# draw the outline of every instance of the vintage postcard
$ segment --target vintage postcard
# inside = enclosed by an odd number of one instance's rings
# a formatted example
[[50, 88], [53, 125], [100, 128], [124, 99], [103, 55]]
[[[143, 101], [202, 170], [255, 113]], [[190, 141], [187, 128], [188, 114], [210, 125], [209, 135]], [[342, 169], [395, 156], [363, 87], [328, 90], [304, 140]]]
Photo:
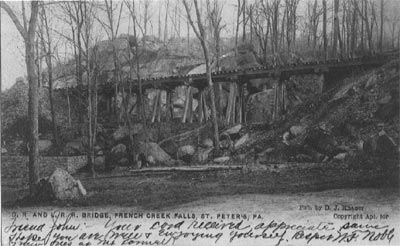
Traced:
[[0, 1], [1, 35], [1, 244], [12, 246], [178, 245], [237, 245], [284, 246], [303, 245], [400, 245], [399, 134], [400, 0], [77, 0], [73, 1]]

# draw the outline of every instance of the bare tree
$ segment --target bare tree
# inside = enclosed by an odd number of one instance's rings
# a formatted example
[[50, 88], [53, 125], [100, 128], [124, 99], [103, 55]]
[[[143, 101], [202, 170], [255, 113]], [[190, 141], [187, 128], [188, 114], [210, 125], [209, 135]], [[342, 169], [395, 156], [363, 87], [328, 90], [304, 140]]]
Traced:
[[328, 48], [327, 31], [327, 7], [326, 0], [323, 0], [323, 19], [323, 39], [324, 55], [324, 59], [327, 60], [328, 58]]
[[296, 22], [297, 9], [299, 2], [299, 0], [285, 0], [285, 10], [287, 23], [286, 26], [286, 35], [287, 51], [289, 55], [293, 44], [293, 46], [295, 45], [296, 29], [297, 29]]
[[49, 96], [50, 108], [51, 116], [52, 120], [53, 136], [55, 146], [58, 151], [60, 145], [57, 127], [55, 114], [53, 92], [53, 59], [55, 48], [52, 38], [51, 27], [50, 19], [48, 18], [47, 11], [45, 5], [42, 5], [41, 10], [39, 13], [40, 18], [39, 35], [41, 41], [41, 45], [45, 58], [47, 69], [47, 76]]
[[[388, 25], [388, 27], [390, 34], [390, 38], [391, 48], [395, 48], [396, 34], [396, 29], [397, 27], [397, 32], [400, 32], [400, 27], [399, 29], [398, 24], [400, 21], [400, 17], [397, 13], [396, 8], [396, 6], [392, 6], [391, 11], [385, 18]], [[399, 7], [400, 6], [397, 6], [397, 10]], [[398, 41], [399, 43], [399, 38]], [[397, 1], [396, 3], [398, 3]]]
[[211, 73], [211, 64], [209, 56], [209, 50], [207, 46], [207, 39], [206, 34], [201, 16], [200, 11], [197, 0], [193, 0], [196, 15], [197, 19], [197, 28], [192, 19], [190, 9], [186, 0], [183, 0], [183, 2], [187, 15], [188, 20], [201, 44], [206, 65], [207, 80], [210, 92], [211, 102], [211, 109], [214, 132], [214, 138], [216, 154], [218, 155], [220, 151], [219, 134], [217, 117], [215, 101], [215, 95], [214, 90]]
[[379, 45], [379, 49], [381, 53], [383, 50], [383, 40], [384, 24], [384, 0], [381, 0], [380, 3], [380, 28]]
[[[216, 69], [218, 70], [220, 66], [221, 38], [221, 32], [225, 26], [222, 23], [222, 16], [223, 6], [216, 0], [211, 0], [213, 1], [207, 0], [206, 4], [207, 6], [207, 16], [209, 20], [210, 24], [211, 31], [213, 39], [213, 46], [215, 51]], [[223, 94], [222, 85], [220, 82], [218, 85], [218, 94], [217, 98], [218, 98], [217, 110], [220, 116], [223, 116], [222, 112], [223, 104], [222, 106], [223, 100], [222, 101]]]
[[87, 166], [94, 178], [96, 175], [94, 165], [95, 153], [94, 146], [96, 141], [97, 125], [97, 74], [98, 72], [96, 58], [96, 51], [89, 52], [95, 41], [93, 40], [94, 36], [93, 31], [94, 16], [96, 16], [95, 9], [95, 2], [84, 2], [81, 6], [81, 18], [83, 19], [82, 32], [83, 47], [85, 50], [84, 56], [85, 64], [85, 68], [87, 76], [87, 89], [88, 93], [87, 104], [87, 117], [88, 121], [87, 123], [89, 143], [88, 156], [88, 162]]
[[350, 48], [352, 53], [351, 56], [354, 57], [355, 55], [356, 46], [357, 42], [358, 32], [357, 34], [358, 17], [357, 13], [355, 9], [356, 8], [355, 6], [357, 3], [357, 1], [355, 0], [353, 1], [352, 2], [352, 14], [351, 33], [351, 39]]
[[[367, 39], [368, 51], [372, 53], [373, 47], [372, 42], [374, 25], [376, 24], [375, 6], [374, 5], [371, 1], [369, 5], [367, 0], [363, 0], [365, 1], [362, 1], [362, 7], [361, 11], [357, 4], [355, 6], [358, 13], [362, 20], [362, 45], [363, 47], [364, 40], [363, 29], [365, 29], [367, 35]], [[371, 13], [369, 17], [368, 10], [368, 5], [372, 6], [371, 7]]]
[[[105, 22], [100, 18], [96, 17], [97, 21], [100, 23], [107, 34], [108, 38], [111, 42], [112, 48], [112, 56], [114, 67], [113, 71], [114, 85], [114, 92], [115, 96], [114, 101], [115, 102], [114, 107], [115, 112], [118, 116], [120, 121], [120, 114], [118, 114], [118, 110], [117, 101], [119, 91], [117, 87], [121, 84], [120, 69], [119, 61], [117, 55], [117, 51], [115, 46], [115, 42], [119, 29], [122, 12], [122, 1], [119, 5], [119, 13], [118, 12], [118, 5], [115, 7], [113, 0], [104, 0], [104, 8], [100, 7], [105, 11], [107, 17]], [[117, 12], [117, 20], [115, 20], [115, 12]]]
[[340, 33], [339, 28], [339, 14], [338, 16], [339, 10], [339, 0], [334, 0], [334, 12], [333, 29], [333, 57], [337, 57], [337, 47]]
[[[68, 24], [71, 29], [71, 35], [65, 35], [64, 33], [54, 30], [54, 31], [67, 40], [72, 44], [74, 54], [75, 62], [75, 75], [77, 82], [78, 87], [83, 88], [83, 78], [84, 68], [83, 64], [84, 50], [82, 42], [83, 33], [82, 29], [84, 24], [83, 14], [82, 14], [84, 4], [87, 4], [82, 0], [76, 0], [78, 1], [64, 2], [60, 5], [62, 9], [64, 14], [66, 15], [63, 21]], [[84, 108], [86, 105], [83, 99], [83, 94], [79, 92], [78, 97], [78, 105], [77, 109], [78, 117], [78, 123], [83, 124], [83, 117], [85, 112]]]
[[168, 40], [168, 18], [169, 4], [169, 0], [167, 0], [166, 3], [165, 21], [164, 26], [164, 42], [165, 44]]
[[280, 0], [273, 0], [271, 4], [271, 6], [272, 14], [270, 15], [271, 19], [272, 29], [272, 53], [274, 54], [278, 52], [278, 48], [279, 34], [278, 30], [279, 20], [280, 10], [279, 12]]
[[[146, 115], [143, 95], [142, 82], [140, 74], [139, 53], [139, 46], [137, 28], [138, 25], [136, 15], [137, 17], [135, 2], [135, 0], [130, 1], [126, 0], [125, 4], [128, 8], [133, 25], [133, 39], [129, 38], [129, 49], [132, 50], [135, 56], [134, 59], [130, 59], [130, 69], [135, 71], [138, 84], [138, 106], [140, 114], [140, 118], [142, 119], [143, 128], [145, 137], [145, 142], [147, 146], [148, 138], [147, 130]], [[137, 143], [134, 140], [129, 129], [130, 141], [132, 146], [131, 151], [133, 157], [135, 157], [134, 151]], [[126, 116], [128, 120], [128, 126], [130, 130], [131, 124], [128, 113]], [[131, 85], [129, 82], [129, 91], [131, 91]], [[130, 77], [133, 73], [130, 71]]]
[[313, 4], [311, 1], [307, 3], [307, 10], [309, 34], [312, 37], [307, 39], [312, 41], [312, 48], [314, 53], [314, 57], [316, 57], [317, 48], [318, 36], [318, 29], [321, 15], [323, 15], [323, 8], [319, 8], [317, 0], [314, 0]]
[[261, 4], [261, 6], [265, 6], [263, 2], [259, 3], [256, 3], [256, 4], [253, 11], [253, 29], [258, 42], [258, 45], [261, 51], [264, 63], [267, 63], [268, 41], [269, 39], [270, 23], [270, 13], [267, 9], [266, 7], [260, 7]]
[[38, 158], [39, 154], [38, 147], [38, 93], [37, 72], [35, 68], [35, 49], [34, 44], [38, 15], [39, 5], [38, 1], [34, 1], [30, 2], [30, 12], [29, 22], [25, 9], [25, 3], [21, 1], [22, 7], [22, 23], [15, 13], [7, 3], [0, 1], [0, 7], [5, 10], [15, 25], [18, 31], [24, 40], [25, 46], [25, 59], [27, 70], [29, 89], [29, 100], [28, 111], [30, 130], [29, 147], [30, 145], [29, 158], [29, 179], [30, 193], [34, 194], [39, 177], [38, 172]]
[[241, 0], [237, 0], [237, 10], [236, 23], [235, 40], [235, 57], [237, 54], [238, 38], [239, 33], [240, 17], [242, 13], [242, 9], [244, 9], [241, 7], [242, 3]]
[[[144, 29], [143, 37], [146, 37], [147, 35], [148, 28], [148, 24], [150, 20], [151, 16], [149, 12], [150, 2], [151, 4], [150, 0], [144, 0], [144, 9], [143, 26], [143, 31]], [[145, 39], [142, 40], [145, 41]]]

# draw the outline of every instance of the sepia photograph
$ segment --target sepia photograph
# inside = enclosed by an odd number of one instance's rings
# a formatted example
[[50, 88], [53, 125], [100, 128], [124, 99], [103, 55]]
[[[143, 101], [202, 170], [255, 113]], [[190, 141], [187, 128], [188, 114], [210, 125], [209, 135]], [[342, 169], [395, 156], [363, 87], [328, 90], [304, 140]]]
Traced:
[[1, 77], [0, 89], [1, 149], [1, 245], [14, 246], [171, 245], [259, 246], [328, 245], [400, 245], [400, 142], [399, 101], [400, 71], [400, 0], [107, 0], [43, 1], [0, 1]]

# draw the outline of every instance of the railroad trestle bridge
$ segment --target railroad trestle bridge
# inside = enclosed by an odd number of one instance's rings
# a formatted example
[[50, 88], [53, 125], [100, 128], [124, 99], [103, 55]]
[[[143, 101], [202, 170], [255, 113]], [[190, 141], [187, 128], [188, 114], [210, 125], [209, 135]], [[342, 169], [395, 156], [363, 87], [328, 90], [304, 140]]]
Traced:
[[[286, 103], [285, 100], [286, 86], [291, 76], [306, 75], [318, 75], [323, 83], [322, 90], [329, 88], [336, 78], [340, 77], [358, 69], [366, 69], [380, 66], [392, 59], [399, 58], [399, 51], [393, 51], [382, 53], [372, 56], [349, 59], [335, 59], [329, 60], [308, 62], [270, 67], [264, 66], [218, 71], [212, 73], [212, 80], [214, 84], [221, 83], [229, 83], [229, 94], [227, 104], [223, 112], [227, 124], [236, 123], [241, 123], [245, 121], [246, 103], [249, 88], [250, 89], [252, 80], [269, 78], [274, 80], [274, 84], [272, 87], [274, 90], [272, 115], [274, 120], [281, 114], [285, 112]], [[185, 95], [184, 112], [181, 119], [182, 123], [188, 122], [192, 123], [194, 119], [192, 109], [194, 93], [193, 87], [197, 89], [196, 98], [198, 102], [197, 113], [197, 121], [203, 122], [210, 118], [209, 107], [206, 100], [208, 84], [206, 73], [194, 74], [147, 78], [141, 78], [141, 90], [144, 95], [149, 88], [156, 90], [151, 116], [151, 122], [160, 122], [162, 111], [161, 92], [166, 91], [166, 99], [167, 119], [172, 119], [174, 116], [174, 106], [172, 102], [172, 94], [177, 87], [186, 86], [187, 88]], [[127, 80], [122, 84], [116, 86], [114, 83], [106, 83], [98, 85], [98, 91], [99, 95], [103, 96], [110, 105], [115, 101], [116, 91], [118, 92], [121, 88], [129, 88], [133, 93], [137, 95], [139, 91], [139, 82], [137, 78], [133, 80]], [[73, 90], [87, 90], [87, 86], [77, 86]], [[107, 106], [107, 111], [110, 110], [111, 106]]]

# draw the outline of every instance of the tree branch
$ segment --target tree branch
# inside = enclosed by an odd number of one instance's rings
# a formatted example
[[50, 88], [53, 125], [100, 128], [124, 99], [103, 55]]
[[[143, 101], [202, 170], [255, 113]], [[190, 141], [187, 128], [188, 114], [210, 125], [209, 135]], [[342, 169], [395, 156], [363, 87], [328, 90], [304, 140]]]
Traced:
[[23, 38], [25, 39], [26, 35], [27, 34], [25, 30], [21, 24], [21, 23], [17, 17], [14, 12], [10, 7], [8, 4], [3, 1], [0, 1], [0, 8], [3, 8], [7, 13], [15, 25], [17, 29]]
[[31, 16], [29, 21], [28, 34], [27, 32], [28, 38], [29, 38], [33, 39], [35, 34], [35, 30], [37, 25], [36, 25], [38, 17], [38, 2], [36, 1], [32, 1], [31, 4]]
[[187, 18], [189, 22], [192, 27], [192, 28], [196, 35], [200, 40], [202, 39], [199, 32], [197, 30], [190, 15], [190, 10], [187, 4], [186, 0], [183, 0], [183, 3], [187, 13]]

